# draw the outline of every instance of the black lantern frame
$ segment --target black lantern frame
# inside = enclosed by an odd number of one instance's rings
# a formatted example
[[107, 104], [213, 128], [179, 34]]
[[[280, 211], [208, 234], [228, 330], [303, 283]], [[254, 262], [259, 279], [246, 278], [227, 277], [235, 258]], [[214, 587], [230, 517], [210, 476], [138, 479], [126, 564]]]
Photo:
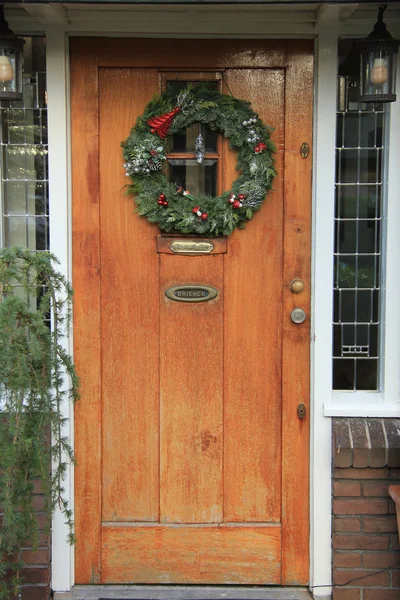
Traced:
[[378, 20], [369, 36], [359, 42], [361, 62], [360, 101], [366, 103], [384, 103], [396, 101], [396, 82], [397, 54], [400, 41], [393, 38], [386, 28], [383, 18], [383, 13], [387, 6], [380, 6], [379, 11]]
[[23, 94], [22, 90], [23, 66], [23, 53], [24, 39], [16, 36], [9, 27], [4, 15], [4, 7], [2, 3], [0, 6], [0, 100], [17, 101], [22, 100]]

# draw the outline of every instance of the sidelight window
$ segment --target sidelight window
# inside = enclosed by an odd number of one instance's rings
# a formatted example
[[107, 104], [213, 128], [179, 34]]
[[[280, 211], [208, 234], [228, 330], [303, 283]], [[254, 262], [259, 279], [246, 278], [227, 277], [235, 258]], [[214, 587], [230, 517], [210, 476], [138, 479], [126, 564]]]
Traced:
[[35, 251], [49, 249], [48, 167], [47, 113], [46, 90], [45, 40], [41, 37], [25, 38], [24, 59], [23, 100], [19, 102], [2, 102], [0, 106], [1, 187], [2, 210], [1, 229], [1, 245], [7, 247], [15, 245], [23, 246]]
[[[359, 100], [359, 67], [356, 59], [353, 74], [346, 64], [338, 80], [336, 156], [334, 272], [333, 357], [333, 388], [337, 390], [379, 390], [381, 386], [380, 372], [382, 353], [382, 316], [384, 266], [383, 261], [385, 190], [385, 132], [387, 113], [384, 105], [362, 104]], [[342, 64], [354, 50], [344, 40], [339, 47], [344, 56], [339, 56]]]

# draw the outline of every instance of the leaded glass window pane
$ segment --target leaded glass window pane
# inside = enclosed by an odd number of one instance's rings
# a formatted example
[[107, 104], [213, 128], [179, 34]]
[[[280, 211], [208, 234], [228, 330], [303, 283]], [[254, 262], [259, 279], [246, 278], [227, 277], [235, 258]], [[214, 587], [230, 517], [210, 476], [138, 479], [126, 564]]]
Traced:
[[[384, 105], [367, 105], [359, 102], [359, 85], [356, 69], [354, 77], [349, 73], [347, 64], [346, 75], [339, 75], [336, 147], [334, 278], [333, 347], [333, 388], [339, 390], [376, 390], [380, 389], [381, 329], [382, 278], [382, 238], [384, 171], [385, 151], [383, 142], [386, 116]], [[340, 60], [341, 64], [348, 48], [348, 41], [342, 41], [339, 45]]]
[[[186, 189], [194, 196], [202, 195], [217, 196], [217, 165], [219, 157], [218, 148], [218, 134], [205, 124], [195, 123], [179, 134], [168, 136], [167, 143], [167, 151], [168, 173], [169, 180], [178, 186]], [[203, 138], [205, 149], [205, 155], [202, 164], [197, 163], [195, 149], [196, 138], [200, 133]], [[191, 85], [197, 85], [199, 81], [168, 81], [167, 86], [177, 92]], [[218, 90], [219, 81], [202, 81], [202, 85]]]

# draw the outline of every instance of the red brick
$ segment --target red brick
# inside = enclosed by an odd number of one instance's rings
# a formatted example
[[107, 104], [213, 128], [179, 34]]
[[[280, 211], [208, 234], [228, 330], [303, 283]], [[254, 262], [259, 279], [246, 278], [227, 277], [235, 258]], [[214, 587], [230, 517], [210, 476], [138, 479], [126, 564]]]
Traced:
[[352, 570], [348, 570], [336, 569], [334, 572], [334, 584], [339, 585], [346, 585], [351, 583], [351, 585], [363, 586], [389, 586], [390, 582], [389, 572], [374, 573], [374, 571]]
[[38, 585], [34, 586], [24, 585], [22, 588], [22, 600], [49, 600], [51, 591], [49, 585], [41, 586]]
[[388, 492], [389, 484], [387, 481], [363, 481], [362, 484], [363, 495], [367, 497], [382, 497], [384, 498], [389, 497], [389, 490]]
[[399, 556], [397, 553], [383, 552], [364, 552], [362, 560], [362, 566], [365, 568], [372, 568], [381, 569], [393, 567], [394, 565], [399, 564]]
[[[36, 546], [41, 548], [49, 546], [50, 542], [50, 536], [45, 532], [43, 531], [39, 531]], [[32, 548], [34, 546], [33, 541], [34, 540], [29, 539], [28, 540], [24, 540], [23, 545], [26, 549]]]
[[335, 481], [333, 486], [334, 492], [334, 496], [356, 497], [361, 495], [361, 485], [359, 482], [343, 481]]
[[43, 530], [45, 530], [49, 528], [49, 520], [47, 514], [37, 514], [36, 516], [36, 520], [38, 525], [38, 529]]
[[396, 506], [394, 502], [390, 497], [389, 499], [389, 511], [388, 509], [389, 514], [396, 514]]
[[333, 593], [333, 600], [360, 600], [360, 590], [358, 589], [338, 588], [334, 588]]
[[361, 554], [357, 552], [341, 552], [335, 551], [334, 554], [333, 563], [334, 567], [342, 567], [353, 568], [361, 566]]
[[389, 536], [377, 535], [335, 534], [333, 537], [333, 547], [336, 549], [351, 549], [358, 550], [356, 549], [373, 550], [387, 550], [389, 546]]
[[345, 469], [336, 468], [334, 471], [334, 479], [350, 479], [354, 480], [365, 479], [387, 479], [389, 474], [388, 468], [343, 468]]
[[35, 495], [33, 496], [32, 497], [32, 505], [34, 510], [38, 512], [43, 512], [45, 509], [45, 499], [43, 495]]
[[397, 531], [397, 519], [394, 517], [386, 517], [377, 516], [373, 517], [362, 517], [362, 528], [363, 532], [382, 533], [393, 533]]
[[356, 518], [334, 518], [334, 530], [337, 532], [359, 532], [361, 528], [361, 523], [360, 519]]
[[372, 590], [364, 590], [364, 594], [363, 599], [366, 600], [399, 600], [400, 594], [400, 590], [376, 589]]
[[393, 551], [399, 551], [400, 549], [399, 539], [398, 535], [394, 535], [396, 536], [390, 536], [389, 549]]
[[398, 479], [400, 484], [400, 469], [396, 468], [390, 468], [389, 471], [389, 478], [392, 480]]
[[[392, 583], [392, 587], [396, 587], [400, 588], [400, 571], [396, 570], [392, 570], [391, 573]], [[400, 598], [400, 594], [399, 592], [399, 596]]]
[[25, 565], [34, 564], [40, 564], [45, 565], [49, 564], [50, 554], [48, 549], [39, 549], [37, 550], [24, 550], [22, 553], [22, 560]]
[[39, 479], [37, 479], [32, 482], [33, 486], [33, 494], [43, 494], [43, 490], [42, 481]]
[[355, 499], [353, 500], [334, 500], [333, 505], [333, 513], [336, 515], [344, 514], [343, 515], [381, 514], [388, 514], [388, 499], [377, 499], [373, 500], [367, 499]]
[[48, 584], [50, 581], [50, 571], [49, 567], [43, 568], [29, 568], [27, 567], [20, 570], [25, 583], [41, 583]]

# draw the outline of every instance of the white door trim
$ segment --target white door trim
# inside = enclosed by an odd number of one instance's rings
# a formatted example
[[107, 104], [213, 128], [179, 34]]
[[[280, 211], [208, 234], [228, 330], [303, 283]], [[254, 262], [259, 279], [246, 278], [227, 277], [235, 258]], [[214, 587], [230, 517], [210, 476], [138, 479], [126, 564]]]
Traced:
[[337, 35], [329, 33], [319, 36], [316, 43], [315, 64], [314, 132], [313, 243], [312, 259], [313, 263], [311, 357], [311, 403], [312, 409], [310, 467], [311, 494], [310, 539], [310, 584], [315, 597], [330, 597], [331, 590], [331, 520], [331, 419], [324, 416], [324, 399], [331, 397], [332, 381], [332, 332], [333, 246], [335, 159], [337, 59]]
[[[48, 100], [49, 183], [50, 214], [50, 249], [60, 261], [59, 269], [68, 280], [72, 281], [71, 193], [70, 189], [71, 172], [70, 149], [69, 106], [68, 37], [63, 29], [49, 26], [46, 33], [47, 90]], [[57, 591], [69, 591], [74, 583], [74, 549], [67, 541], [68, 531], [61, 512], [56, 510], [52, 525], [52, 588]], [[73, 407], [66, 401], [62, 408], [62, 415], [68, 419], [63, 434], [69, 437], [73, 446]], [[73, 466], [69, 466], [64, 484], [65, 495], [73, 511], [74, 490]], [[72, 334], [65, 342], [67, 349], [72, 355], [73, 347]]]

